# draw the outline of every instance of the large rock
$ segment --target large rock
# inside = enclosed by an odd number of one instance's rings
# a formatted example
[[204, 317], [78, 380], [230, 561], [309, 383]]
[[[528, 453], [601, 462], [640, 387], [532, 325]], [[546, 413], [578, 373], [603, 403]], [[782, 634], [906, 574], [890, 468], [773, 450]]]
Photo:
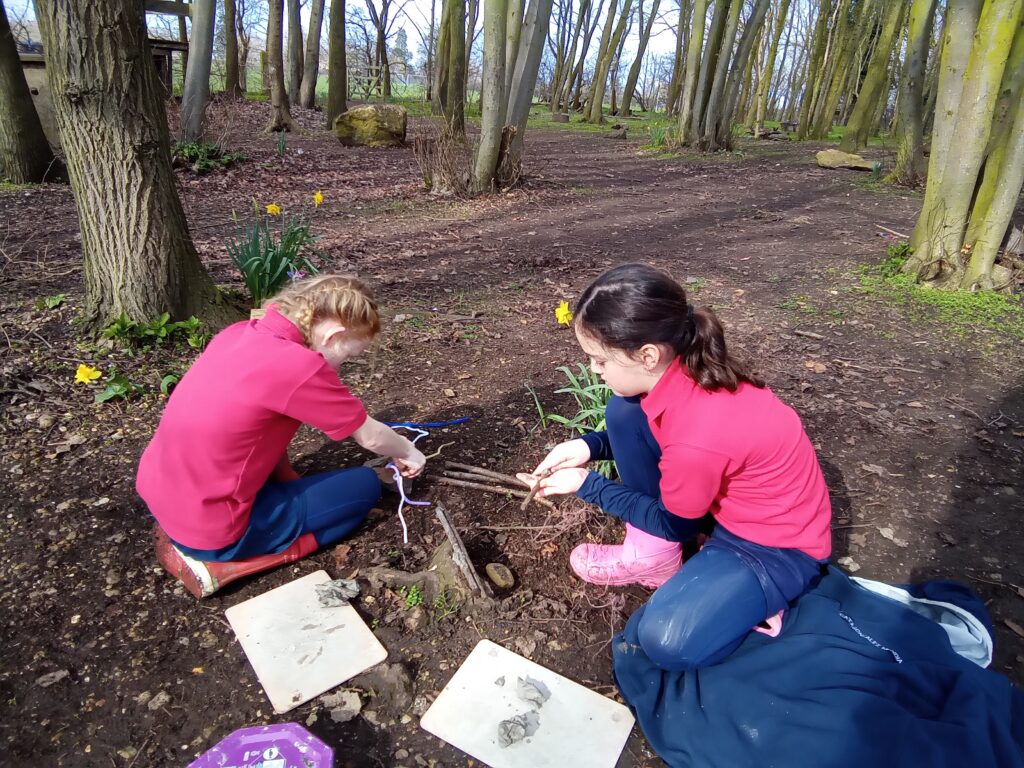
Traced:
[[817, 152], [816, 156], [817, 164], [822, 167], [835, 169], [840, 168], [846, 168], [858, 170], [873, 171], [875, 167], [875, 162], [866, 159], [856, 154], [852, 154], [833, 149], [828, 149]]
[[339, 115], [334, 122], [334, 132], [341, 142], [348, 146], [360, 146], [383, 147], [400, 146], [405, 143], [407, 124], [407, 112], [404, 107], [390, 104], [374, 104], [354, 107]]

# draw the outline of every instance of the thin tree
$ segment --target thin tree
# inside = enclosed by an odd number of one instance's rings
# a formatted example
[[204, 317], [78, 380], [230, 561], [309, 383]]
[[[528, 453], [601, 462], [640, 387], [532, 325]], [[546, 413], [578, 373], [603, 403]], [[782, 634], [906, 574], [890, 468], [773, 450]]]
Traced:
[[15, 40], [12, 34], [2, 0], [0, 0], [0, 171], [13, 183], [37, 183], [46, 180], [55, 180], [60, 176], [61, 166], [55, 159], [45, 135], [20, 63]]
[[327, 126], [332, 127], [337, 117], [347, 110], [346, 36], [345, 25], [345, 0], [331, 0], [329, 27], [328, 74], [328, 95], [325, 113]]
[[936, 7], [936, 0], [914, 0], [910, 13], [907, 50], [903, 66], [900, 87], [900, 114], [896, 164], [889, 178], [905, 185], [916, 186], [923, 177], [926, 169], [924, 157], [924, 100], [924, 84], [929, 48], [932, 37], [932, 24]]
[[866, 77], [858, 95], [856, 104], [847, 123], [840, 145], [841, 151], [854, 152], [861, 147], [866, 146], [869, 135], [876, 124], [876, 113], [879, 107], [879, 100], [885, 98], [888, 93], [889, 75], [889, 63], [900, 34], [906, 6], [905, 0], [890, 0], [885, 12], [883, 27], [871, 57]]
[[304, 70], [299, 92], [299, 105], [305, 108], [313, 108], [315, 104], [316, 89], [319, 67], [320, 57], [322, 24], [325, 5], [325, 0], [312, 0], [304, 60]]
[[201, 136], [206, 107], [209, 97], [209, 85], [211, 69], [216, 15], [216, 0], [196, 0], [192, 4], [192, 37], [189, 47], [188, 60], [182, 98], [181, 119], [181, 137], [184, 142], [197, 141]]
[[[602, 123], [604, 119], [603, 104], [605, 91], [611, 66], [626, 28], [632, 9], [632, 0], [625, 0], [617, 23], [607, 36], [602, 35], [602, 47], [599, 51], [599, 57], [592, 84], [587, 115], [587, 122], [594, 123]], [[614, 0], [610, 6], [608, 25], [614, 16], [615, 4]]]
[[283, 0], [269, 0], [269, 10], [267, 32], [267, 75], [270, 81], [270, 89], [272, 112], [271, 120], [266, 132], [293, 131], [298, 129], [290, 113], [289, 99], [285, 87], [283, 65]]
[[[701, 58], [708, 0], [694, 0], [692, 14], [692, 24], [685, 68], [685, 81], [680, 101], [679, 118], [677, 134], [677, 139], [680, 144], [689, 144], [696, 140], [692, 130], [694, 101], [698, 80], [698, 70]], [[686, 23], [682, 17], [679, 24]]]
[[783, 29], [786, 25], [791, 0], [781, 0], [781, 4], [778, 10], [773, 34], [764, 71], [764, 75], [759, 81], [756, 97], [756, 108], [755, 121], [753, 133], [755, 138], [759, 138], [764, 129], [769, 97], [770, 83], [774, 75], [776, 59]]
[[[168, 127], [156, 70], [148, 53], [142, 4], [129, 0], [85, 3], [68, 0], [37, 0], [37, 15], [46, 48], [48, 81], [80, 222], [86, 296], [83, 315], [86, 327], [97, 331], [122, 314], [136, 321], [148, 321], [166, 311], [179, 320], [194, 315], [218, 327], [235, 317], [200, 261], [190, 237], [171, 166]], [[125, 51], [141, 52], [137, 57], [124, 56]]]
[[633, 95], [639, 77], [643, 59], [647, 48], [660, 3], [660, 0], [653, 0], [649, 16], [646, 25], [641, 31], [637, 54], [628, 73], [622, 96], [619, 112], [628, 116], [630, 112]]
[[224, 0], [224, 22], [223, 27], [225, 42], [225, 92], [229, 97], [236, 98], [240, 97], [242, 93], [240, 78], [238, 40], [236, 21], [237, 13], [235, 0]]
[[482, 94], [481, 99], [481, 135], [474, 166], [475, 187], [478, 192], [487, 191], [495, 185], [507, 105], [505, 91], [506, 39], [508, 8], [508, 0], [485, 0], [483, 28], [484, 38]]

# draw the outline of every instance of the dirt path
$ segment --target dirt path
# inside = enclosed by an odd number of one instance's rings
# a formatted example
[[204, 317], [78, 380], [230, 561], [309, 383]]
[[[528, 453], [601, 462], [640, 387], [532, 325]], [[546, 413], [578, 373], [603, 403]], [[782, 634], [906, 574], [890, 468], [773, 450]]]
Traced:
[[[876, 224], [906, 233], [913, 224], [919, 199], [866, 185], [863, 176], [817, 169], [809, 146], [743, 143], [740, 155], [665, 159], [642, 154], [635, 143], [538, 130], [530, 136], [529, 188], [473, 202], [436, 200], [423, 193], [411, 151], [346, 151], [318, 132], [291, 139], [284, 160], [275, 155], [272, 139], [247, 135], [238, 117], [228, 133], [249, 159], [229, 174], [182, 178], [183, 197], [198, 245], [220, 282], [234, 281], [222, 244], [236, 230], [231, 215], [271, 201], [299, 211], [320, 188], [328, 199], [312, 220], [331, 266], [356, 270], [375, 285], [389, 321], [377, 353], [345, 376], [377, 416], [393, 419], [437, 420], [471, 415], [471, 423], [432, 436], [428, 450], [452, 440], [443, 457], [510, 471], [531, 466], [565, 431], [540, 428], [528, 382], [548, 411], [571, 412], [556, 366], [583, 361], [569, 331], [554, 324], [553, 308], [613, 263], [642, 259], [670, 270], [725, 321], [735, 348], [756, 362], [774, 390], [801, 412], [825, 465], [836, 508], [835, 556], [858, 575], [898, 582], [940, 575], [969, 581], [987, 600], [997, 629], [996, 668], [1022, 681], [1024, 606], [1020, 484], [1024, 423], [1019, 346], [981, 330], [960, 337], [860, 286], [858, 266], [879, 261], [887, 244]], [[192, 352], [163, 349], [141, 358], [106, 357], [75, 340], [70, 323], [82, 294], [77, 223], [69, 191], [48, 187], [0, 192], [0, 243], [7, 258], [0, 266], [0, 428], [3, 432], [4, 535], [0, 541], [0, 707], [0, 752], [11, 765], [181, 765], [237, 727], [276, 720], [223, 616], [224, 608], [320, 567], [337, 577], [383, 563], [411, 571], [421, 568], [442, 534], [429, 515], [413, 515], [410, 546], [403, 549], [392, 503], [341, 552], [328, 551], [196, 604], [156, 568], [148, 543], [149, 519], [133, 491], [134, 464], [160, 413], [159, 374], [186, 365]], [[614, 540], [616, 527], [568, 502], [558, 530], [492, 530], [550, 524], [541, 511], [524, 512], [504, 499], [442, 486], [427, 478], [416, 495], [443, 500], [464, 532], [474, 561], [508, 564], [519, 582], [488, 617], [430, 606], [408, 611], [401, 596], [385, 590], [357, 604], [392, 656], [411, 673], [410, 705], [390, 710], [385, 701], [368, 696], [363, 717], [337, 725], [317, 700], [290, 715], [338, 745], [339, 766], [464, 765], [465, 757], [417, 728], [418, 716], [479, 638], [486, 636], [605, 693], [611, 693], [609, 638], [646, 594], [641, 590], [607, 592], [580, 585], [567, 568], [567, 554], [584, 534]], [[114, 363], [146, 384], [148, 394], [128, 404], [93, 405], [92, 391], [70, 385], [77, 362]], [[363, 458], [356, 449], [302, 432], [299, 471], [318, 471]], [[659, 765], [640, 737], [633, 736], [621, 765]], [[61, 292], [68, 298], [57, 310], [36, 309], [35, 300]]]

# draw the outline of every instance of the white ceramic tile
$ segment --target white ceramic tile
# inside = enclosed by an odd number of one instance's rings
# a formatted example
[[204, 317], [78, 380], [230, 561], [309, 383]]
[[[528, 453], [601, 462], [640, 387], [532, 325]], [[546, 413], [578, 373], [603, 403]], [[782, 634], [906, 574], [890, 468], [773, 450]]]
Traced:
[[227, 609], [226, 616], [277, 713], [283, 713], [331, 689], [384, 660], [388, 653], [351, 605], [327, 608], [319, 605], [314, 586], [331, 578], [322, 569]]
[[[614, 768], [634, 723], [634, 719], [628, 708], [487, 640], [481, 640], [421, 719], [421, 727], [493, 768], [533, 768], [579, 766], [589, 768]], [[499, 742], [499, 725], [502, 721], [533, 710], [540, 721], [536, 732], [522, 741], [503, 747]], [[517, 678], [530, 678], [545, 684], [551, 695], [538, 710], [517, 694]]]

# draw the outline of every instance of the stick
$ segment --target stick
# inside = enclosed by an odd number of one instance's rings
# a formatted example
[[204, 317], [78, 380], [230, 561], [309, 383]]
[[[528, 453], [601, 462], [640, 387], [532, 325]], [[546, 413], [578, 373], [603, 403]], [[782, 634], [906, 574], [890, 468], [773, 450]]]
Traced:
[[540, 488], [540, 481], [546, 478], [552, 473], [552, 469], [547, 469], [538, 476], [537, 481], [530, 490], [529, 493], [520, 506], [521, 511], [525, 511], [531, 501], [533, 501]]
[[795, 335], [809, 338], [817, 340], [822, 340], [825, 338], [823, 335], [809, 331], [795, 330], [794, 333]]
[[450, 446], [455, 444], [455, 441], [449, 441], [451, 442], [444, 443], [433, 453], [424, 457], [429, 460], [438, 456], [442, 453], [443, 449]]
[[500, 473], [479, 467], [454, 462], [446, 461], [444, 466], [448, 468], [465, 471], [493, 479], [505, 481], [517, 486], [526, 486], [528, 485], [514, 476]]
[[880, 229], [888, 233], [900, 238], [905, 239], [909, 239], [908, 235], [901, 233], [878, 224], [874, 225]]
[[[435, 479], [438, 483], [462, 487], [471, 488], [490, 492], [502, 495], [510, 495], [521, 498], [524, 498], [528, 496], [527, 492], [508, 488], [460, 480], [444, 476]], [[553, 510], [556, 510], [555, 505], [546, 499], [537, 499], [537, 501]]]
[[435, 509], [436, 515], [443, 529], [453, 548], [453, 560], [463, 574], [469, 587], [483, 597], [490, 597], [490, 591], [486, 584], [480, 579], [474, 568], [460, 536], [442, 504], [436, 504]]

